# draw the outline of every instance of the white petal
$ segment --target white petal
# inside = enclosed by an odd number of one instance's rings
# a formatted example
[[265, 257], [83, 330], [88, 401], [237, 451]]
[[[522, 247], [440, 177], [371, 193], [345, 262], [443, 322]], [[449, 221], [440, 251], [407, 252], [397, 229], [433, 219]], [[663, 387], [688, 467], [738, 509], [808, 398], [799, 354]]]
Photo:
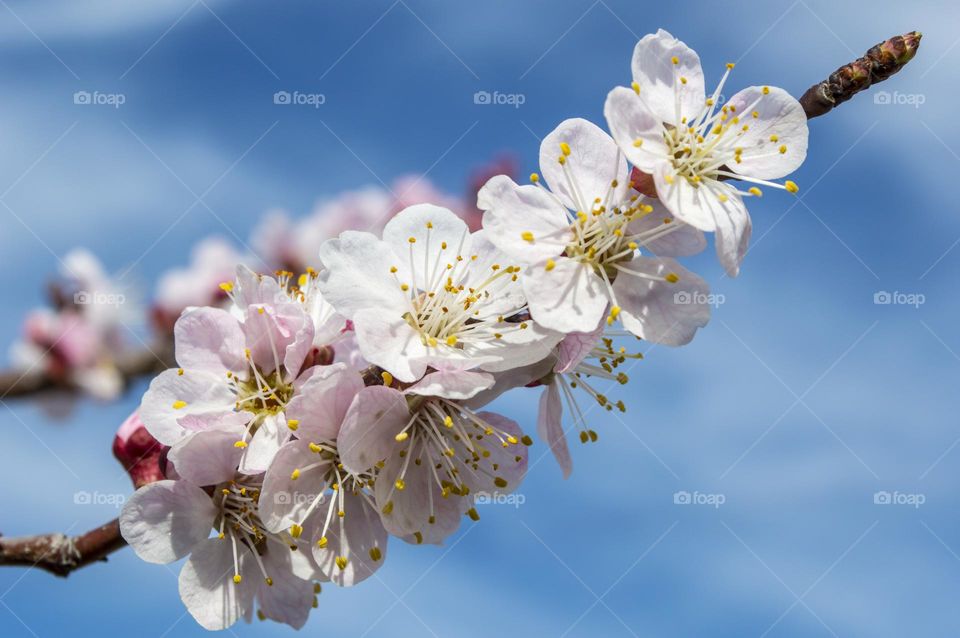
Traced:
[[480, 372], [450, 369], [437, 371], [426, 375], [419, 382], [404, 391], [408, 394], [413, 394], [430, 397], [441, 397], [456, 400], [468, 399], [493, 386], [494, 382], [493, 375]]
[[[412, 269], [414, 273], [414, 282], [408, 282], [425, 291], [436, 278], [433, 273], [436, 266], [437, 256], [441, 251], [441, 245], [445, 243], [450, 257], [442, 261], [439, 268], [459, 254], [465, 256], [471, 253], [471, 237], [467, 224], [448, 209], [430, 204], [417, 204], [401, 211], [388, 222], [383, 231], [383, 241], [393, 249], [394, 254], [401, 256], [408, 272]], [[415, 239], [414, 243], [409, 242], [411, 238]]]
[[321, 457], [310, 450], [308, 440], [289, 441], [279, 450], [265, 474], [259, 502], [259, 512], [264, 525], [269, 531], [276, 532], [287, 529], [294, 524], [302, 524], [308, 509], [317, 497], [323, 494], [328, 487], [326, 478], [328, 469], [332, 469], [332, 463], [305, 471], [298, 471], [294, 480], [294, 471], [321, 462]]
[[725, 202], [718, 201], [709, 205], [710, 211], [715, 221], [715, 247], [719, 260], [730, 277], [736, 277], [739, 273], [740, 265], [748, 247], [752, 229], [752, 222], [741, 196], [729, 184], [718, 184], [715, 188], [725, 193], [727, 197]]
[[[489, 180], [478, 193], [478, 207], [486, 212], [483, 217], [483, 226], [487, 239], [520, 264], [528, 264], [559, 255], [573, 239], [569, 218], [561, 203], [543, 189], [532, 185], [518, 186], [506, 175], [498, 175]], [[533, 242], [522, 238], [527, 231], [533, 235]]]
[[524, 269], [522, 276], [524, 289], [533, 319], [543, 327], [560, 332], [589, 332], [596, 328], [604, 314], [608, 301], [603, 281], [587, 267], [571, 259], [561, 257], [556, 259], [552, 270], [547, 270], [544, 263], [533, 265]]
[[285, 411], [287, 421], [296, 420], [298, 423], [296, 432], [299, 437], [309, 440], [336, 440], [342, 421], [354, 397], [364, 386], [363, 379], [357, 372], [347, 369], [343, 363], [326, 366], [317, 366], [311, 369], [309, 378], [298, 388], [294, 397], [288, 404]]
[[576, 367], [591, 352], [603, 333], [602, 327], [588, 333], [582, 333], [578, 332], [567, 334], [559, 344], [557, 350], [557, 360], [554, 370], [558, 373], [568, 372]]
[[672, 224], [671, 230], [668, 234], [649, 241], [643, 241], [642, 250], [648, 251], [657, 256], [670, 257], [681, 257], [694, 255], [700, 253], [706, 246], [706, 240], [702, 231], [690, 225], [678, 220], [668, 211], [658, 199], [649, 198], [642, 200], [644, 204], [653, 206], [654, 210], [630, 223], [628, 231], [632, 234], [661, 230], [667, 225]]
[[697, 187], [690, 184], [688, 180], [676, 174], [673, 166], [668, 162], [662, 162], [654, 167], [652, 174], [658, 197], [665, 207], [678, 219], [704, 231], [712, 232], [716, 228], [713, 216], [710, 212], [708, 198], [712, 201], [718, 201], [715, 194], [704, 186]]
[[[200, 625], [209, 630], [220, 630], [231, 626], [251, 608], [257, 584], [255, 569], [240, 569], [247, 574], [240, 584], [233, 583], [234, 565], [231, 540], [227, 539], [211, 538], [199, 544], [181, 570], [179, 578], [179, 591], [182, 599], [189, 612]], [[249, 550], [239, 546], [240, 554], [246, 554]]]
[[119, 519], [121, 534], [141, 559], [153, 563], [169, 563], [185, 556], [209, 536], [217, 511], [209, 495], [199, 488], [185, 481], [162, 480], [145, 486], [136, 491], [126, 503]]
[[[550, 356], [555, 346], [563, 337], [562, 333], [548, 329], [531, 320], [500, 329], [501, 338], [473, 343], [465, 343], [463, 348], [473, 356], [493, 359], [480, 364], [481, 369], [490, 372], [498, 372], [531, 364]], [[487, 332], [497, 332], [495, 327]], [[525, 328], [518, 327], [525, 324]]]
[[420, 335], [406, 322], [401, 313], [392, 314], [387, 310], [371, 308], [356, 312], [354, 316], [354, 326], [362, 355], [368, 361], [385, 369], [398, 379], [405, 382], [413, 382], [422, 377], [426, 369], [421, 359], [429, 354], [428, 349], [423, 345]]
[[[768, 92], [764, 94], [764, 88], [755, 86], [740, 91], [728, 101], [727, 106], [736, 107], [741, 120], [750, 127], [748, 131], [740, 133], [737, 146], [742, 147], [741, 162], [732, 162], [728, 168], [742, 175], [763, 179], [779, 179], [793, 172], [802, 164], [806, 156], [808, 141], [808, 120], [799, 102], [782, 88], [768, 86]], [[779, 152], [782, 146], [786, 152]], [[751, 117], [755, 111], [757, 118]]]
[[558, 383], [554, 382], [547, 385], [540, 399], [537, 427], [538, 435], [549, 447], [561, 468], [564, 479], [568, 478], [572, 471], [572, 461], [562, 423], [563, 410]]
[[394, 266], [398, 268], [397, 276], [404, 281], [407, 260], [395, 255], [389, 246], [370, 233], [348, 231], [341, 234], [339, 238], [326, 241], [320, 249], [320, 257], [325, 268], [319, 273], [318, 286], [322, 295], [344, 317], [351, 319], [358, 310], [366, 308], [399, 309], [401, 314], [407, 303], [404, 295], [390, 270]]
[[[348, 491], [343, 494], [343, 508], [344, 516], [340, 517], [335, 514], [326, 534], [327, 541], [325, 547], [319, 547], [316, 541], [320, 539], [323, 528], [319, 526], [312, 545], [313, 555], [322, 571], [329, 577], [332, 582], [340, 586], [353, 586], [371, 576], [383, 563], [386, 557], [388, 535], [381, 522], [378, 512], [360, 495], [355, 495]], [[342, 570], [336, 563], [337, 558], [344, 558], [348, 561]]]
[[180, 477], [198, 486], [214, 485], [235, 478], [239, 461], [243, 451], [233, 444], [242, 437], [243, 430], [238, 428], [235, 432], [213, 431], [199, 432], [181, 441], [171, 448], [169, 457]]
[[[566, 120], [544, 138], [541, 144], [539, 160], [542, 173], [552, 192], [559, 197], [567, 207], [575, 211], [592, 211], [596, 198], [616, 204], [624, 199], [629, 187], [629, 179], [626, 160], [611, 137], [596, 125], [584, 119], [574, 118]], [[565, 157], [563, 166], [558, 161], [562, 155], [561, 144], [567, 144], [571, 154]], [[613, 180], [619, 183], [608, 198]]]
[[629, 161], [644, 172], [651, 172], [656, 163], [668, 158], [668, 150], [663, 138], [664, 127], [663, 122], [647, 105], [645, 101], [632, 90], [624, 87], [616, 87], [608, 94], [604, 107], [604, 114], [614, 140]]
[[[640, 85], [640, 95], [662, 122], [678, 126], [684, 116], [689, 122], [703, 110], [706, 98], [703, 73], [699, 57], [691, 48], [661, 28], [657, 33], [644, 36], [635, 47], [632, 62], [633, 79]], [[676, 105], [676, 96], [679, 92], [680, 111], [678, 116]], [[673, 64], [672, 58], [677, 58], [678, 64]], [[681, 78], [686, 78], [686, 83], [681, 83]]]
[[203, 307], [186, 312], [178, 319], [174, 327], [176, 347], [176, 361], [185, 369], [208, 372], [222, 376], [227, 370], [238, 374], [247, 368], [244, 358], [244, 336], [238, 321], [226, 311], [218, 308]]
[[232, 429], [249, 421], [251, 413], [234, 411], [236, 397], [227, 384], [227, 378], [200, 371], [186, 371], [182, 374], [173, 368], [162, 373], [153, 380], [143, 398], [140, 409], [140, 416], [148, 431], [163, 445], [172, 445], [191, 432], [207, 429]]
[[691, 341], [697, 329], [705, 326], [709, 319], [710, 312], [708, 303], [709, 288], [705, 281], [670, 258], [652, 258], [637, 256], [625, 266], [632, 271], [662, 278], [672, 273], [680, 277], [676, 284], [637, 276], [620, 271], [613, 285], [614, 292], [621, 307], [620, 317], [625, 328], [637, 336], [652, 342], [673, 346], [683, 345]]
[[338, 449], [343, 465], [348, 471], [359, 474], [372, 468], [378, 461], [387, 458], [396, 443], [394, 438], [403, 428], [410, 418], [406, 399], [401, 392], [382, 386], [370, 386], [361, 391], [354, 400], [348, 412], [338, 438]]
[[273, 582], [271, 586], [260, 580], [258, 584], [256, 597], [259, 609], [266, 618], [289, 625], [295, 629], [301, 629], [308, 619], [314, 600], [313, 583], [295, 575], [291, 570], [290, 562], [294, 554], [304, 554], [309, 553], [300, 551], [294, 552], [287, 551], [277, 544], [272, 544], [262, 558], [265, 570]]
[[249, 442], [241, 458], [239, 469], [243, 474], [258, 474], [263, 472], [267, 469], [277, 452], [291, 437], [291, 432], [287, 425], [285, 416], [281, 414], [267, 416], [263, 421]]

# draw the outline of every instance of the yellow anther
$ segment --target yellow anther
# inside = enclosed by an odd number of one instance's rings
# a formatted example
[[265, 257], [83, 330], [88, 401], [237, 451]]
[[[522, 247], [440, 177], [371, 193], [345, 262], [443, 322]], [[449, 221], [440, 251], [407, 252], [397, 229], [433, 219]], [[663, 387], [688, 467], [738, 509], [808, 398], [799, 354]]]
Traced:
[[295, 419], [288, 419], [287, 422], [288, 428], [293, 431], [297, 431], [299, 424], [299, 420]]
[[768, 86], [764, 86], [762, 89], [762, 93], [767, 96], [770, 92], [770, 88]]
[[726, 67], [728, 70], [732, 70], [735, 66], [735, 63], [726, 63]]
[[527, 435], [524, 435], [521, 439], [521, 441], [524, 445], [530, 447], [533, 443], [533, 441], [531, 437]]
[[769, 137], [770, 141], [774, 143], [778, 142], [779, 138], [778, 135], [774, 134]]
[[531, 173], [529, 178], [531, 182], [535, 184], [538, 183], [540, 178], [538, 174], [534, 172], [535, 173]]
[[785, 145], [781, 145], [778, 150], [780, 154], [785, 154], [787, 151], [787, 146]]
[[343, 556], [338, 556], [335, 560], [337, 567], [342, 570], [345, 569], [348, 563], [348, 559]]
[[641, 147], [643, 143], [643, 139], [639, 138], [637, 138], [633, 141], [633, 145], [636, 149]]
[[382, 507], [381, 512], [385, 515], [389, 515], [392, 513], [393, 509], [394, 506], [393, 501], [389, 501]]
[[435, 347], [439, 344], [438, 343], [437, 339], [433, 337], [429, 337], [427, 341], [428, 345], [431, 347]]
[[686, 77], [682, 76], [680, 78], [681, 83], [685, 85], [688, 81]]
[[311, 442], [308, 446], [311, 452], [319, 454], [322, 450], [323, 448], [319, 445], [315, 443]]
[[446, 343], [448, 346], [454, 346], [456, 345], [458, 341], [456, 336], [452, 335], [448, 337], [447, 336]]
[[545, 264], [545, 270], [548, 271], [552, 271], [555, 267], [556, 264], [554, 260], [550, 259], [548, 259]]
[[564, 156], [569, 156], [571, 153], [571, 149], [569, 145], [565, 142], [561, 142], [560, 145], [561, 152], [562, 152]]
[[296, 480], [300, 477], [300, 472], [299, 468], [295, 468], [291, 474], [290, 478], [292, 479], [290, 480]]
[[375, 562], [379, 561], [382, 557], [381, 551], [378, 547], [374, 547], [369, 550], [369, 555], [371, 559]]
[[668, 185], [672, 185], [674, 182], [674, 177], [675, 176], [667, 174], [669, 175], [664, 175], [664, 180]]
[[785, 189], [789, 192], [794, 194], [798, 192], [799, 188], [795, 182], [788, 180], [785, 183]]
[[671, 61], [673, 65], [677, 65], [679, 64], [679, 60], [677, 56], [672, 56], [671, 59]]
[[245, 441], [239, 440], [234, 443], [234, 447], [236, 448], [243, 449], [247, 447], [248, 445]]
[[679, 280], [679, 276], [675, 273], [670, 272], [672, 273], [668, 273], [665, 277], [665, 280], [670, 283], [677, 283]]
[[506, 480], [500, 477], [496, 477], [494, 480], [494, 483], [497, 487], [502, 489], [507, 487], [508, 483]]
[[225, 292], [232, 292], [234, 285], [232, 282], [224, 282], [219, 284], [219, 288]]
[[728, 201], [728, 199], [729, 199], [727, 195], [722, 193], [717, 194], [717, 198], [720, 202], [724, 203]]
[[395, 437], [394, 436], [396, 442], [402, 442], [406, 440], [409, 436], [409, 435], [406, 431], [398, 433]]
[[292, 524], [289, 530], [290, 535], [294, 538], [299, 538], [303, 530], [302, 526], [296, 524]]
[[451, 416], [450, 415], [446, 415], [443, 422], [446, 427], [448, 428], [452, 428], [453, 426], [453, 421]]
[[391, 274], [393, 274], [397, 273], [398, 270], [396, 266], [391, 266], [390, 271]]
[[233, 582], [236, 584], [240, 584], [242, 580], [242, 578], [240, 574], [235, 574], [233, 577]]
[[640, 85], [636, 82], [635, 81], [631, 83], [631, 87], [638, 96], [640, 93]]
[[762, 191], [757, 187], [752, 187], [748, 189], [749, 193], [754, 196], [761, 197], [762, 195]]
[[516, 444], [519, 442], [517, 438], [515, 436], [511, 435], [507, 437], [507, 442], [511, 444]]
[[180, 400], [176, 400], [172, 405], [173, 409], [179, 410], [182, 409], [187, 406], [187, 402]]
[[184, 372], [184, 370], [183, 368], [179, 368], [178, 371], [178, 376], [183, 376]]
[[422, 533], [418, 531], [414, 533], [415, 541], [416, 539], [416, 544], [422, 544], [423, 542], [423, 537]]
[[566, 161], [566, 156], [562, 155], [561, 155], [557, 160], [560, 165], [565, 165]]
[[433, 227], [433, 226], [432, 222], [428, 221], [426, 224], [427, 229], [432, 229]]
[[534, 236], [532, 232], [530, 231], [525, 231], [521, 233], [521, 238], [525, 241], [532, 243], [534, 242]]
[[475, 521], [479, 521], [480, 517], [476, 509], [471, 507], [467, 512], [467, 514], [471, 520]]
[[413, 244], [417, 241], [415, 237], [412, 236], [408, 238], [408, 242], [411, 244]]
[[398, 478], [397, 480], [396, 478], [395, 485], [396, 489], [402, 491], [405, 487], [405, 483], [403, 479]]
[[382, 381], [385, 386], [391, 386], [394, 380], [393, 375], [387, 371], [383, 371], [381, 374]]
[[316, 543], [318, 547], [323, 548], [327, 547], [328, 543], [328, 540], [326, 536], [322, 536]]
[[613, 306], [610, 311], [610, 316], [614, 319], [616, 319], [619, 315], [622, 309], [618, 306]]

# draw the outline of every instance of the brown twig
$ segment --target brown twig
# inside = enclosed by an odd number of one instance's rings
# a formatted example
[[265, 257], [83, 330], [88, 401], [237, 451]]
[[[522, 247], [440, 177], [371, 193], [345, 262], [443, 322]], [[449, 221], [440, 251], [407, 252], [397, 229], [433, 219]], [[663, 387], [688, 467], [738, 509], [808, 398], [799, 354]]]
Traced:
[[922, 36], [920, 32], [914, 31], [900, 36], [895, 36], [873, 47], [862, 57], [838, 69], [825, 80], [809, 88], [799, 100], [809, 120], [825, 114], [840, 104], [852, 98], [855, 94], [889, 78], [900, 70], [915, 56]]
[[60, 533], [8, 538], [0, 537], [0, 565], [9, 566], [23, 566], [42, 569], [57, 576], [66, 577], [73, 571], [97, 561], [106, 561], [109, 554], [125, 546], [127, 542], [121, 537], [118, 519], [77, 536], [70, 537]]

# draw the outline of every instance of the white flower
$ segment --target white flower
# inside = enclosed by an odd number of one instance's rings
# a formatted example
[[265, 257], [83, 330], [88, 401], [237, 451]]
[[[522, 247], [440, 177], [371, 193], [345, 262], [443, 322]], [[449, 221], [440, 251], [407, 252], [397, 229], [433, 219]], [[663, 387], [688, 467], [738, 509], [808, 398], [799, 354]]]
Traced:
[[352, 321], [363, 358], [393, 374], [399, 381], [412, 382], [423, 376], [427, 369], [451, 361], [493, 372], [543, 359], [561, 337], [522, 317], [527, 305], [517, 279], [518, 268], [505, 262], [504, 255], [494, 248], [482, 231], [471, 234], [464, 222], [447, 209], [424, 204], [406, 208], [385, 226], [382, 241], [368, 233], [348, 231], [324, 244], [320, 255], [325, 268], [319, 273], [320, 291], [339, 313]]
[[[261, 489], [260, 478], [237, 474], [234, 463], [220, 454], [221, 447], [216, 439], [224, 433], [208, 432], [201, 435], [209, 439], [204, 472], [211, 478], [218, 478], [209, 492], [201, 488], [208, 483], [186, 480], [163, 480], [141, 487], [125, 505], [120, 517], [121, 534], [141, 559], [153, 563], [169, 563], [189, 555], [179, 575], [180, 595], [189, 612], [206, 629], [217, 630], [229, 627], [242, 617], [250, 619], [256, 598], [261, 618], [269, 618], [299, 628], [305, 623], [310, 610], [316, 604], [315, 593], [319, 590], [309, 581], [322, 579], [305, 542], [287, 533], [275, 533], [265, 530], [258, 508]], [[218, 535], [210, 538], [212, 529]]]
[[[628, 159], [643, 172], [652, 175], [658, 197], [676, 217], [704, 231], [715, 231], [717, 254], [729, 274], [736, 276], [750, 237], [751, 223], [742, 197], [762, 195], [759, 186], [779, 188], [795, 193], [799, 189], [791, 180], [781, 184], [770, 181], [784, 177], [798, 168], [805, 158], [808, 139], [807, 119], [800, 103], [781, 88], [753, 86], [738, 92], [721, 107], [722, 91], [733, 64], [727, 64], [726, 72], [709, 99], [705, 93], [703, 73], [698, 54], [664, 30], [643, 37], [635, 48], [632, 64], [633, 88], [617, 87], [607, 97], [604, 111], [613, 137]], [[754, 183], [748, 190], [742, 190], [725, 179], [735, 179]]]
[[313, 381], [314, 369], [304, 367], [313, 346], [314, 326], [299, 303], [253, 303], [246, 307], [242, 322], [225, 310], [204, 307], [184, 313], [175, 325], [176, 358], [180, 368], [167, 370], [154, 379], [143, 399], [140, 413], [147, 430], [164, 445], [181, 444], [170, 453], [190, 444], [189, 438], [196, 433], [211, 430], [225, 432], [234, 437], [227, 447], [230, 454], [235, 452], [242, 471], [250, 473], [265, 471], [275, 453], [297, 427], [297, 417], [285, 413], [298, 394]]
[[338, 447], [344, 467], [357, 474], [376, 468], [375, 499], [385, 530], [412, 543], [438, 543], [455, 531], [464, 512], [476, 521], [479, 517], [472, 503], [477, 493], [505, 493], [516, 489], [526, 472], [528, 439], [513, 420], [488, 412], [474, 412], [461, 402], [494, 385], [490, 374], [452, 369], [445, 369], [426, 375], [421, 381], [404, 392], [385, 386], [370, 386], [361, 391], [349, 410], [338, 439]]
[[[676, 297], [704, 300], [709, 289], [704, 281], [671, 258], [700, 252], [705, 242], [700, 232], [677, 221], [653, 200], [629, 192], [627, 166], [614, 141], [599, 128], [583, 119], [567, 120], [543, 140], [540, 153], [541, 171], [551, 190], [544, 188], [538, 175], [530, 176], [535, 185], [518, 186], [505, 175], [492, 178], [479, 193], [478, 205], [485, 210], [484, 227], [491, 242], [511, 258], [527, 266], [520, 276], [533, 319], [548, 328], [563, 332], [591, 332], [597, 328], [609, 308], [608, 324], [619, 318], [630, 332], [647, 340], [670, 345], [685, 345], [710, 317], [705, 303], [675, 304]], [[655, 256], [640, 255], [641, 248]]]

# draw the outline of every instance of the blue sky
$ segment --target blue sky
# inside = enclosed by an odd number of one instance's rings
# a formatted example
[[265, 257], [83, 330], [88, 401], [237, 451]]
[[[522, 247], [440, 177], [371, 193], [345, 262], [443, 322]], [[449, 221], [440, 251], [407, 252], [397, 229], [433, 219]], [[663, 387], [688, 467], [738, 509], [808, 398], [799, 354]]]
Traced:
[[[327, 587], [305, 631], [350, 636], [482, 636], [499, 633], [551, 636], [941, 636], [960, 630], [960, 521], [957, 517], [960, 414], [960, 305], [955, 290], [960, 259], [960, 216], [951, 189], [960, 168], [960, 133], [953, 122], [960, 68], [959, 6], [947, 1], [844, 3], [813, 0], [682, 4], [608, 0], [403, 1], [242, 3], [217, 0], [0, 2], [0, 218], [0, 285], [7, 293], [0, 346], [8, 345], [67, 250], [88, 246], [115, 272], [129, 267], [147, 299], [159, 272], [183, 263], [197, 238], [218, 233], [242, 246], [262, 212], [275, 206], [303, 215], [320, 196], [421, 172], [450, 192], [461, 191], [468, 171], [503, 150], [517, 154], [524, 173], [534, 170], [540, 138], [567, 116], [602, 122], [603, 99], [613, 85], [629, 83], [629, 57], [637, 38], [662, 26], [699, 51], [711, 85], [729, 60], [738, 62], [728, 87], [777, 84], [796, 94], [889, 35], [919, 28], [925, 35], [918, 59], [882, 88], [912, 103], [878, 104], [869, 93], [811, 124], [810, 156], [794, 178], [802, 188], [799, 199], [772, 192], [751, 204], [755, 239], [739, 279], [726, 279], [710, 252], [692, 261], [725, 300], [689, 348], [649, 350], [620, 396], [630, 406], [623, 418], [592, 412], [599, 443], [574, 447], [575, 474], [565, 482], [550, 457], [533, 462], [520, 507], [490, 505], [443, 548], [416, 548], [393, 542], [380, 576], [350, 591]], [[118, 514], [113, 505], [75, 505], [74, 493], [123, 494], [129, 483], [108, 453], [114, 429], [138, 402], [142, 384], [115, 406], [82, 402], [66, 422], [52, 422], [32, 403], [6, 402], [0, 410], [0, 531], [7, 535], [90, 528]], [[63, 581], [35, 570], [0, 570], [0, 631], [4, 636], [91, 635], [201, 635], [176, 596], [176, 567], [149, 566], [126, 550]], [[498, 407], [532, 429], [536, 393], [505, 397]], [[324, 94], [322, 107], [273, 104], [276, 91]], [[124, 94], [121, 107], [73, 104], [76, 91]], [[522, 106], [474, 104], [477, 90], [524, 95]], [[675, 492], [722, 496], [723, 505], [676, 505]], [[922, 306], [873, 303], [881, 292], [923, 295]], [[288, 635], [288, 628], [260, 623], [233, 628], [237, 635]], [[918, 506], [873, 503], [880, 490], [924, 501]]]

